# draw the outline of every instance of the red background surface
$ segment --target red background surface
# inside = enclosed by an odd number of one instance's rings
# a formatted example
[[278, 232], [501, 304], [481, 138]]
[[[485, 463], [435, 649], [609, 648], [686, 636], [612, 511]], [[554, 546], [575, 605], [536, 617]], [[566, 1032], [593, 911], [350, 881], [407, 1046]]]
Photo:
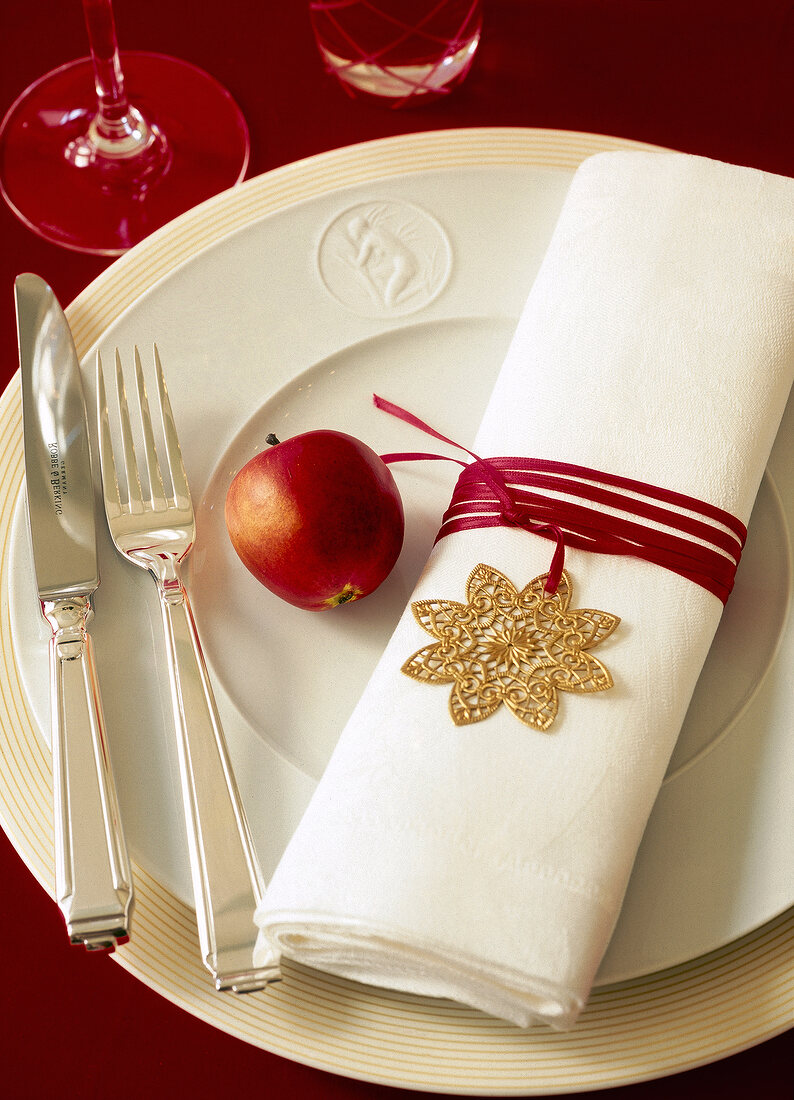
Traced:
[[[305, 0], [207, 0], [199, 4], [157, 0], [115, 0], [121, 47], [172, 53], [209, 70], [232, 92], [244, 111], [251, 130], [252, 153], [249, 176], [327, 149], [392, 134], [468, 126], [533, 126], [619, 135], [794, 176], [794, 4], [777, 0], [485, 0], [484, 38], [471, 75], [452, 97], [408, 111], [393, 111], [350, 99], [323, 71], [313, 43]], [[370, 1100], [416, 1096], [411, 1092], [344, 1079], [270, 1055], [226, 1035], [171, 1005], [106, 958], [68, 947], [58, 911], [0, 832], [0, 942], [3, 946], [0, 999], [0, 1094], [10, 1100], [56, 1097], [104, 1100], [232, 1095]], [[0, 41], [0, 114], [26, 85], [53, 67], [88, 52], [78, 0], [37, 0], [3, 7]], [[668, 1078], [586, 1094], [628, 1100], [758, 1096], [764, 1100], [790, 1100], [794, 1092], [794, 1031], [723, 1061]], [[17, 368], [12, 286], [16, 273], [33, 270], [49, 281], [64, 306], [111, 262], [60, 250], [33, 236], [0, 202], [0, 383], [4, 389]]]

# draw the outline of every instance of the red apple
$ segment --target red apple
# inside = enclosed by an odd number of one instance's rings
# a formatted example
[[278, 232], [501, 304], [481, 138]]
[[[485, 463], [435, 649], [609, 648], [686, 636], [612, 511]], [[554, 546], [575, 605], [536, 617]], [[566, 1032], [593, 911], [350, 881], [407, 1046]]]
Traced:
[[388, 466], [364, 443], [344, 433], [317, 429], [280, 442], [268, 435], [269, 448], [253, 457], [233, 478], [226, 497], [225, 518], [230, 539], [241, 561], [259, 581], [279, 597], [302, 609], [321, 611], [365, 596], [378, 587], [391, 571], [400, 552], [405, 531], [401, 497]]

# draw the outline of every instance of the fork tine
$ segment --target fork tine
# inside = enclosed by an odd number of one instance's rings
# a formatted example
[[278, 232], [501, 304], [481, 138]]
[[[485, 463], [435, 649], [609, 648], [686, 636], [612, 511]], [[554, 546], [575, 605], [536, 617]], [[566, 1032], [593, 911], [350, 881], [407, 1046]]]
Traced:
[[136, 386], [143, 436], [143, 448], [149, 487], [149, 502], [155, 510], [162, 510], [167, 507], [163, 483], [154, 440], [147, 393], [139, 351], [137, 345], [134, 348], [134, 357]]
[[154, 354], [158, 391], [161, 409], [166, 451], [166, 458], [175, 501], [178, 507], [192, 507], [190, 492], [171, 406], [165, 382], [158, 349], [155, 343]]
[[107, 514], [110, 518], [120, 515], [122, 510], [121, 500], [113, 455], [104, 378], [104, 371], [99, 351], [97, 351], [96, 366], [97, 398], [97, 410], [100, 464], [103, 495]]
[[115, 357], [117, 398], [122, 444], [122, 453], [124, 464], [129, 511], [135, 515], [143, 512], [143, 499], [137, 461], [135, 453], [120, 354], [116, 348]]

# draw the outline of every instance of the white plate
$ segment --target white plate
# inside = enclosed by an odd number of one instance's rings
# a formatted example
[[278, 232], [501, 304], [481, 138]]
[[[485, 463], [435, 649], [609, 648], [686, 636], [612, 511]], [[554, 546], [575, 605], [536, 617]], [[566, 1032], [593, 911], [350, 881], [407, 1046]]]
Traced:
[[[68, 310], [83, 361], [158, 340], [198, 512], [199, 532], [188, 579], [233, 758], [265, 873], [271, 872], [424, 561], [455, 475], [438, 464], [396, 469], [408, 516], [406, 545], [395, 572], [373, 596], [322, 616], [293, 610], [262, 589], [238, 563], [224, 533], [223, 500], [230, 477], [273, 430], [281, 437], [318, 426], [350, 431], [380, 451], [425, 448], [420, 436], [370, 405], [373, 390], [410, 408], [465, 444], [470, 442], [576, 165], [592, 151], [638, 146], [618, 139], [546, 131], [482, 130], [409, 135], [325, 154], [255, 179], [169, 225], [109, 269]], [[794, 409], [789, 409], [758, 500], [739, 577], [649, 826], [618, 928], [590, 1004], [574, 1033], [519, 1032], [456, 1005], [367, 989], [290, 965], [286, 981], [263, 994], [239, 1000], [213, 995], [197, 961], [166, 684], [151, 675], [163, 651], [154, 586], [102, 541], [94, 636], [125, 825], [137, 870], [138, 902], [133, 940], [116, 958], [156, 989], [207, 1021], [276, 1053], [351, 1076], [444, 1091], [522, 1093], [575, 1090], [659, 1075], [728, 1054], [789, 1026], [794, 887], [794, 812], [792, 702], [786, 683], [793, 656], [790, 531], [794, 522]], [[46, 638], [37, 614], [22, 510], [18, 392], [13, 384], [2, 398], [0, 480], [4, 638], [0, 717], [4, 733], [0, 802], [3, 824], [33, 871], [52, 890]], [[379, 249], [361, 248], [367, 231]]]

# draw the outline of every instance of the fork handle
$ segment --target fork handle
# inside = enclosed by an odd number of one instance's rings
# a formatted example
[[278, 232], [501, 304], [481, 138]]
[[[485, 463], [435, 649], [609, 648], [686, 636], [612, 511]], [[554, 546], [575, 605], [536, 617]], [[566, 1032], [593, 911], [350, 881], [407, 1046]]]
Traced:
[[42, 612], [52, 628], [50, 655], [56, 900], [63, 915], [71, 942], [93, 950], [113, 950], [117, 944], [127, 942], [133, 893], [132, 880], [111, 767], [91, 640], [87, 628], [92, 612], [88, 596], [42, 601]]
[[157, 579], [165, 631], [187, 836], [202, 959], [214, 978], [216, 989], [241, 993], [260, 989], [281, 976], [277, 966], [253, 967], [252, 957], [256, 936], [254, 913], [265, 889], [245, 814], [235, 781], [216, 704], [188, 598], [175, 565], [173, 577]]

